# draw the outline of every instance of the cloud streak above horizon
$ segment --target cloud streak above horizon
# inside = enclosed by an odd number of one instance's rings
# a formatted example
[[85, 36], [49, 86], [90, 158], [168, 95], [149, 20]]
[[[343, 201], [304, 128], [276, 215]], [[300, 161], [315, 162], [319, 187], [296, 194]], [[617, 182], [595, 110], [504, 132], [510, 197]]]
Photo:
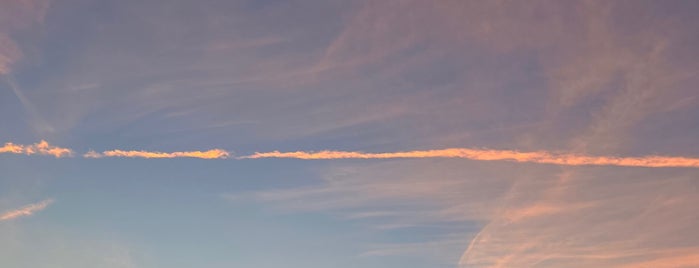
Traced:
[[408, 158], [459, 158], [483, 161], [510, 161], [526, 163], [552, 164], [556, 165], [577, 166], [591, 165], [600, 166], [656, 167], [699, 167], [699, 158], [664, 156], [625, 157], [603, 156], [589, 156], [563, 153], [559, 154], [544, 151], [524, 152], [509, 150], [499, 150], [456, 148], [410, 151], [381, 153], [370, 153], [347, 151], [328, 151], [308, 152], [304, 151], [288, 152], [277, 151], [258, 153], [247, 156], [239, 157], [239, 159], [284, 158], [311, 160], [352, 159], [385, 159]]
[[[506, 161], [524, 163], [549, 164], [567, 166], [613, 166], [658, 168], [667, 167], [680, 167], [699, 168], [699, 158], [653, 155], [637, 157], [595, 156], [565, 153], [559, 153], [544, 151], [523, 152], [511, 150], [472, 149], [466, 148], [448, 148], [444, 149], [370, 153], [358, 151], [335, 151], [331, 150], [315, 151], [303, 151], [283, 152], [279, 151], [263, 152], [256, 152], [250, 155], [233, 158], [238, 160], [247, 159], [282, 158], [308, 160], [368, 159], [383, 159], [456, 158], [480, 161]], [[211, 159], [226, 159], [231, 157], [231, 153], [222, 149], [213, 149], [205, 151], [184, 151], [168, 152], [137, 150], [124, 150], [117, 149], [98, 152], [92, 150], [82, 155], [85, 158], [111, 158], [115, 157], [128, 158], [188, 158]], [[22, 145], [9, 142], [0, 148], [0, 154], [7, 153], [33, 155], [50, 155], [57, 158], [74, 156], [73, 150], [51, 145], [44, 140], [31, 145]]]
[[212, 159], [224, 159], [229, 157], [230, 153], [221, 149], [213, 149], [206, 151], [196, 151], [168, 152], [147, 151], [137, 150], [131, 150], [127, 151], [121, 150], [111, 150], [100, 153], [94, 151], [90, 151], [82, 156], [88, 158], [118, 157], [133, 158], [189, 158]]
[[6, 212], [0, 215], [0, 221], [4, 221], [11, 220], [17, 218], [31, 215], [39, 211], [43, 210], [55, 201], [51, 199], [47, 199], [40, 202], [32, 204], [27, 205], [21, 208], [9, 211]]
[[69, 157], [73, 155], [73, 150], [66, 148], [59, 147], [51, 145], [45, 140], [41, 140], [40, 142], [30, 145], [25, 145], [17, 144], [9, 142], [0, 148], [0, 154], [6, 153], [19, 154], [32, 155], [36, 154], [41, 155], [49, 155], [53, 156], [57, 158], [65, 157]]

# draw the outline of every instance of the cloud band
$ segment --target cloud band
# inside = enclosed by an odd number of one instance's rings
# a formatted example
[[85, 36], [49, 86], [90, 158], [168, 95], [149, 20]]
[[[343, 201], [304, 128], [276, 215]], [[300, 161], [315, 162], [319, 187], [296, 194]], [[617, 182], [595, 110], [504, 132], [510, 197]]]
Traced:
[[243, 159], [278, 158], [287, 158], [311, 160], [318, 159], [382, 159], [405, 158], [459, 158], [484, 161], [510, 161], [519, 162], [576, 166], [590, 165], [603, 166], [655, 167], [699, 167], [699, 158], [656, 156], [632, 157], [592, 156], [569, 154], [557, 154], [543, 151], [529, 152], [523, 152], [508, 150], [485, 150], [462, 148], [448, 148], [448, 149], [413, 151], [378, 153], [370, 153], [347, 151], [328, 151], [308, 152], [304, 151], [286, 152], [275, 151], [262, 153], [258, 152], [248, 156], [239, 157]]
[[[305, 151], [283, 152], [278, 151], [264, 152], [257, 152], [251, 155], [238, 157], [235, 159], [286, 158], [308, 160], [357, 159], [388, 159], [411, 158], [457, 158], [482, 161], [506, 161], [573, 166], [615, 166], [638, 167], [682, 167], [699, 168], [699, 158], [668, 156], [619, 157], [613, 156], [594, 156], [563, 153], [554, 153], [545, 151], [523, 152], [511, 150], [500, 150], [457, 148], [448, 148], [433, 150], [422, 150], [395, 152], [370, 153], [355, 151], [334, 151], [330, 150], [318, 151]], [[129, 158], [189, 158], [212, 159], [226, 159], [232, 155], [223, 149], [213, 149], [206, 151], [192, 151], [166, 152], [135, 150], [121, 150], [117, 149], [100, 152], [90, 151], [82, 155], [86, 158], [124, 157]], [[31, 145], [24, 145], [9, 143], [0, 148], [0, 154], [7, 153], [33, 155], [50, 155], [57, 158], [74, 156], [73, 150], [51, 145], [44, 140]]]
[[93, 151], [91, 151], [83, 155], [86, 158], [118, 157], [135, 158], [190, 158], [213, 159], [223, 159], [228, 158], [230, 154], [226, 151], [221, 149], [214, 149], [206, 151], [195, 151], [173, 152], [168, 153], [164, 152], [143, 151], [137, 150], [126, 151], [122, 150], [111, 150], [100, 153]]

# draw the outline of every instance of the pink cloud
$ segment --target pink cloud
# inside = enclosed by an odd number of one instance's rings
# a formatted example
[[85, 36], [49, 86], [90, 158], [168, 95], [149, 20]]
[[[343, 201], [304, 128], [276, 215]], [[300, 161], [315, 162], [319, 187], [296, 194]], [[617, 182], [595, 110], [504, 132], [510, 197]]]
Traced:
[[43, 210], [55, 201], [51, 199], [47, 199], [37, 203], [31, 204], [15, 210], [8, 211], [0, 215], [0, 221], [12, 220], [13, 219], [32, 215], [37, 212]]
[[350, 151], [328, 151], [308, 152], [304, 151], [282, 152], [277, 151], [257, 153], [240, 158], [245, 159], [274, 158], [288, 158], [312, 160], [317, 159], [381, 159], [404, 158], [460, 158], [485, 161], [511, 161], [529, 163], [552, 164], [558, 165], [575, 166], [591, 165], [602, 166], [658, 167], [699, 167], [699, 158], [693, 158], [669, 156], [618, 157], [612, 156], [593, 156], [570, 154], [560, 154], [543, 151], [527, 152], [522, 152], [510, 150], [498, 150], [454, 148], [430, 150], [396, 152], [370, 153]]

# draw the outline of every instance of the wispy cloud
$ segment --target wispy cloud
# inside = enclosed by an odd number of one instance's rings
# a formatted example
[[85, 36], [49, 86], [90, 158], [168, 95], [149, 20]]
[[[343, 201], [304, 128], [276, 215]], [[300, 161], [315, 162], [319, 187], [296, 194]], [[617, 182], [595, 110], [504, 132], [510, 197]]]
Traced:
[[[401, 225], [407, 227], [428, 228], [436, 232], [420, 245], [411, 242], [372, 248], [364, 255], [424, 255], [428, 258], [437, 245], [443, 245], [447, 251], [452, 246], [461, 250], [468, 247], [457, 267], [603, 267], [617, 265], [621, 267], [693, 267], [692, 251], [696, 236], [691, 231], [696, 222], [693, 204], [698, 200], [693, 188], [696, 170], [653, 170], [602, 168], [569, 168], [558, 174], [560, 167], [537, 165], [510, 167], [501, 161], [486, 166], [473, 161], [443, 160], [437, 161], [380, 161], [369, 163], [350, 162], [348, 166], [336, 166], [320, 173], [322, 182], [317, 185], [257, 192], [250, 195], [251, 200], [265, 202], [284, 212], [323, 211], [372, 226]], [[447, 254], [436, 258], [451, 263], [455, 256]], [[447, 234], [470, 242], [451, 241], [441, 235]], [[658, 179], [658, 174], [663, 174], [663, 179]]]
[[28, 205], [21, 208], [5, 212], [0, 217], [0, 221], [4, 221], [11, 220], [17, 218], [31, 215], [39, 211], [42, 211], [52, 203], [55, 202], [51, 199], [47, 199], [40, 202]]
[[0, 75], [6, 74], [10, 72], [10, 65], [20, 57], [21, 53], [17, 46], [11, 38], [4, 33], [0, 32]]
[[[35, 129], [40, 133], [48, 133], [56, 131], [53, 126], [47, 122], [36, 107], [23, 92], [17, 84], [11, 74], [4, 75], [5, 80], [9, 86], [12, 91], [20, 102], [31, 119], [31, 122]], [[0, 74], [2, 74], [1, 70], [0, 68]]]
[[277, 158], [314, 159], [380, 159], [403, 158], [460, 158], [487, 161], [509, 161], [548, 164], [578, 166], [587, 165], [610, 166], [653, 167], [699, 167], [699, 158], [660, 156], [626, 157], [602, 156], [589, 156], [564, 153], [560, 154], [543, 151], [527, 152], [522, 152], [510, 150], [498, 150], [455, 148], [446, 149], [376, 153], [369, 153], [349, 151], [330, 151], [308, 152], [304, 151], [288, 152], [281, 152], [277, 151], [257, 153], [239, 158], [244, 159]]
[[48, 0], [29, 0], [25, 1], [19, 0], [11, 0], [7, 1], [0, 1], [0, 75], [8, 74], [11, 70], [11, 65], [20, 59], [23, 54], [16, 40], [11, 37], [13, 33], [25, 31], [33, 25], [42, 24], [46, 13], [50, 4]]
[[100, 153], [94, 151], [90, 151], [82, 156], [86, 158], [118, 157], [135, 158], [190, 158], [213, 159], [224, 159], [229, 157], [230, 153], [221, 149], [214, 149], [206, 151], [193, 151], [171, 152], [144, 151], [138, 150], [132, 150], [128, 151], [120, 150], [111, 150]]
[[73, 155], [73, 151], [71, 149], [50, 145], [46, 140], [41, 140], [40, 142], [30, 145], [26, 145], [16, 144], [8, 142], [2, 147], [0, 147], [0, 154], [5, 153], [21, 154], [32, 155], [36, 154], [41, 155], [49, 155], [53, 156], [57, 158], [65, 157], [69, 157]]
[[[695, 267], [699, 266], [699, 253], [696, 253], [696, 251], [689, 251], [686, 250], [678, 252], [670, 252], [665, 256], [661, 256], [654, 259], [636, 263], [621, 266], [621, 268], [640, 268], [663, 267], [684, 268], [688, 268]], [[696, 250], [695, 248], [690, 250]]]

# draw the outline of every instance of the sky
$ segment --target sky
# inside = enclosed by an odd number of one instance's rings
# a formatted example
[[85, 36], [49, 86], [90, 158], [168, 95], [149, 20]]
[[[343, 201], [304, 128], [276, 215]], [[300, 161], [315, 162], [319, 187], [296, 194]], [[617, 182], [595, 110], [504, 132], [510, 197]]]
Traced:
[[525, 267], [699, 267], [699, 16], [699, 0], [640, 1], [286, 0], [103, 0], [0, 0], [0, 266], [21, 268], [162, 267], [440, 268]]

